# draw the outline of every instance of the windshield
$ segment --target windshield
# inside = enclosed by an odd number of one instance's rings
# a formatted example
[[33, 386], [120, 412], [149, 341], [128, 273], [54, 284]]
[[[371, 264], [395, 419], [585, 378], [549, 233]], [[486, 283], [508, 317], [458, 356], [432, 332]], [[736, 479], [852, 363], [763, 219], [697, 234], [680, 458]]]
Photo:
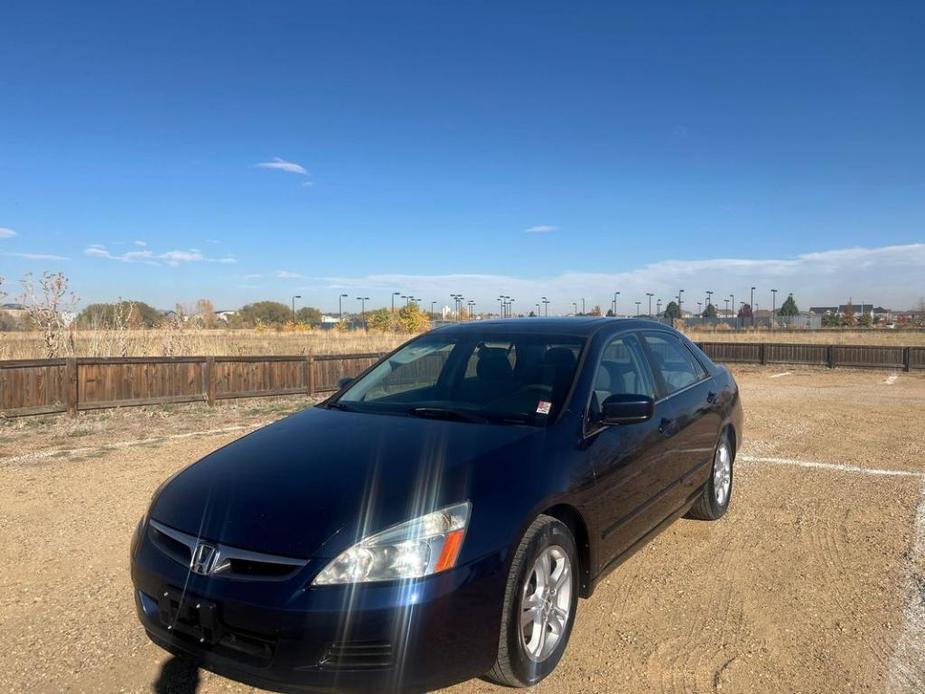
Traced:
[[406, 345], [350, 386], [331, 406], [358, 411], [390, 413], [465, 421], [486, 421], [512, 423], [543, 424], [555, 416], [562, 407], [573, 380], [584, 340], [576, 337], [548, 335], [470, 336], [443, 336], [438, 333], [425, 336]]

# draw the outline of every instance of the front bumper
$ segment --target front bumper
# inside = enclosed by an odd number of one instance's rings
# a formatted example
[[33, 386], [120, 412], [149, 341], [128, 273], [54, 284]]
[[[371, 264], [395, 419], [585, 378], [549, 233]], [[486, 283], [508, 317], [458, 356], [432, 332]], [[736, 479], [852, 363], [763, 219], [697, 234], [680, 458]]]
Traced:
[[[150, 639], [172, 653], [190, 656], [207, 669], [242, 682], [276, 691], [420, 691], [441, 687], [480, 675], [492, 667], [497, 653], [504, 588], [503, 554], [494, 554], [434, 576], [411, 581], [351, 586], [309, 586], [310, 580], [321, 567], [311, 562], [294, 576], [280, 581], [249, 581], [197, 575], [159, 550], [143, 533], [132, 560], [132, 575], [137, 613]], [[185, 629], [175, 621], [170, 630], [163, 610], [170, 599], [195, 613], [195, 627]], [[193, 606], [208, 603], [210, 615], [201, 618]]]

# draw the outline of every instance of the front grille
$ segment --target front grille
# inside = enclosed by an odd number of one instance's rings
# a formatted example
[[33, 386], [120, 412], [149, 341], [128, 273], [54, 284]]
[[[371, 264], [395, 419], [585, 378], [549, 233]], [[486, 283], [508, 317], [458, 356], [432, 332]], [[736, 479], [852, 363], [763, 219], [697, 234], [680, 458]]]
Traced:
[[151, 523], [150, 536], [154, 544], [163, 552], [180, 563], [189, 566], [192, 556], [192, 551], [191, 547], [184, 543], [167, 534]]
[[393, 649], [390, 642], [382, 641], [352, 641], [350, 642], [335, 642], [330, 644], [320, 662], [320, 668], [327, 670], [362, 670], [385, 669], [392, 667], [393, 661]]
[[[214, 550], [215, 559], [210, 565], [209, 575], [219, 578], [246, 580], [284, 580], [295, 574], [306, 564], [307, 560], [260, 553], [210, 542], [205, 542]], [[200, 538], [177, 530], [154, 520], [149, 520], [149, 536], [156, 547], [167, 556], [190, 569], [196, 548], [200, 545]]]

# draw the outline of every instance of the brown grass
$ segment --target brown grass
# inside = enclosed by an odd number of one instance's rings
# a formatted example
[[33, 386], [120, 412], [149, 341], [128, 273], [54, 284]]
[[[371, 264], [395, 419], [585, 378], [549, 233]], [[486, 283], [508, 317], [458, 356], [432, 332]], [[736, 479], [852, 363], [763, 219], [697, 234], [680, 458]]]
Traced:
[[[58, 356], [92, 357], [287, 355], [326, 354], [390, 351], [409, 338], [408, 334], [354, 331], [316, 330], [309, 332], [283, 332], [248, 329], [237, 330], [173, 329], [164, 328], [143, 330], [76, 330], [69, 332], [63, 342], [64, 352]], [[782, 342], [824, 344], [853, 344], [914, 346], [925, 345], [925, 330], [845, 330], [835, 329], [811, 331], [762, 330], [744, 331], [692, 329], [685, 332], [692, 340], [702, 341], [745, 342]], [[0, 332], [0, 360], [45, 358], [44, 343], [41, 332]]]
[[[253, 330], [151, 329], [147, 330], [81, 330], [70, 332], [65, 342], [65, 353], [57, 356], [97, 357], [122, 356], [178, 356], [185, 355], [208, 356], [275, 355], [327, 354], [390, 351], [409, 338], [408, 334], [347, 331], [282, 332]], [[17, 359], [34, 359], [46, 357], [41, 334], [30, 332], [0, 333], [0, 360]]]
[[862, 345], [910, 346], [925, 346], [925, 330], [915, 329], [890, 330], [884, 329], [851, 330], [839, 329], [825, 329], [812, 331], [804, 330], [779, 330], [771, 331], [767, 329], [734, 331], [728, 330], [689, 329], [684, 332], [691, 340], [709, 342], [760, 342]]

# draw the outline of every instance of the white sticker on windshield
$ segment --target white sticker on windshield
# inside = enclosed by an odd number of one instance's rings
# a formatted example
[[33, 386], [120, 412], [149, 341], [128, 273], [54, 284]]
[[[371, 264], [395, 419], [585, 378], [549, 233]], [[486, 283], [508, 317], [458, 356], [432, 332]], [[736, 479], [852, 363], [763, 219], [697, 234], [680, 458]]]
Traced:
[[548, 401], [543, 401], [539, 401], [536, 409], [536, 413], [546, 415], [551, 411], [552, 403]]

